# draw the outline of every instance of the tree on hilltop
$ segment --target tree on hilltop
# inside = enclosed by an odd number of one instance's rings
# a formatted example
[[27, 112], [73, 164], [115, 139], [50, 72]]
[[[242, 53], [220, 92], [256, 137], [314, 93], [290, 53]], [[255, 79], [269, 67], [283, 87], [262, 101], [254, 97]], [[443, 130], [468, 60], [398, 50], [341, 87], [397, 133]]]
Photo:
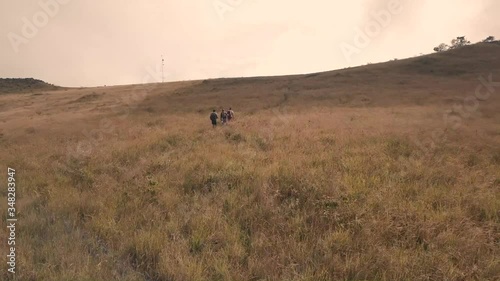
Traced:
[[471, 42], [464, 37], [466, 36], [460, 36], [462, 37], [457, 37], [457, 38], [452, 40], [450, 49], [455, 49], [468, 45], [470, 45]]
[[465, 46], [469, 45], [472, 43], [468, 40], [467, 40], [465, 36], [459, 36], [452, 40], [451, 41], [451, 45], [448, 45], [444, 43], [442, 43], [438, 46], [433, 49], [436, 52], [441, 52], [453, 49], [456, 49]]
[[441, 43], [440, 45], [434, 48], [435, 53], [436, 52], [440, 52], [447, 51], [449, 49], [449, 45], [445, 44], [446, 43]]
[[488, 36], [487, 38], [482, 41], [482, 42], [486, 43], [490, 43], [495, 41], [495, 37], [493, 36]]

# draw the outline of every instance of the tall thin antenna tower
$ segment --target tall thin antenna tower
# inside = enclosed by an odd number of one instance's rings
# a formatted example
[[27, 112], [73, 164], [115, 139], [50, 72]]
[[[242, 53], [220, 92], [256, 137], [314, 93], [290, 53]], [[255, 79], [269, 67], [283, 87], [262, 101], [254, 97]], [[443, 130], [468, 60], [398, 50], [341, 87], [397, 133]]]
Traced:
[[164, 59], [162, 54], [161, 58], [162, 56], [162, 83], [164, 83]]

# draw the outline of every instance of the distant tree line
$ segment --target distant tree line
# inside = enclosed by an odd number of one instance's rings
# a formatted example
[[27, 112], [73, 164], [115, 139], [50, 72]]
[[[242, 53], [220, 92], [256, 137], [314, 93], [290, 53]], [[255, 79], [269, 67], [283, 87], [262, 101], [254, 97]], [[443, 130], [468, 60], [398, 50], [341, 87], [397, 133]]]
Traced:
[[[472, 43], [468, 40], [467, 40], [465, 36], [461, 36], [452, 40], [450, 45], [443, 43], [436, 47], [434, 49], [435, 52], [441, 52], [458, 48], [469, 45]], [[481, 42], [486, 43], [490, 43], [495, 41], [495, 37], [493, 36], [488, 36], [487, 38], [481, 41]]]

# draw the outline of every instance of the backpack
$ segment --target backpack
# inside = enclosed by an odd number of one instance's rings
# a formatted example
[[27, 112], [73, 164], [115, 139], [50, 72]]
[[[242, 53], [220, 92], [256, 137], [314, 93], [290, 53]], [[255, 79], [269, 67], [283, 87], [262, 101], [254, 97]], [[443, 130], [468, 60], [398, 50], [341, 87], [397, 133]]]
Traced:
[[213, 112], [212, 112], [210, 116], [210, 118], [212, 121], [217, 120], [217, 113]]

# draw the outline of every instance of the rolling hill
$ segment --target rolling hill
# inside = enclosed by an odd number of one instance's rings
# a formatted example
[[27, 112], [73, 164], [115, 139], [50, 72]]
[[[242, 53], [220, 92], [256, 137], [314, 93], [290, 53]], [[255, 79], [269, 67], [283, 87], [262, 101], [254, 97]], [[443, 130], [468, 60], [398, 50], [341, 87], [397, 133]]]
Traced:
[[24, 92], [31, 93], [38, 91], [45, 90], [58, 90], [59, 87], [45, 82], [41, 80], [30, 78], [0, 78], [0, 94], [13, 93], [20, 93]]
[[[441, 53], [371, 65], [319, 73], [287, 76], [213, 79], [183, 82], [56, 90], [44, 86], [27, 95], [26, 85], [8, 86], [10, 94], [0, 96], [0, 155], [4, 171], [9, 167], [16, 169], [18, 224], [18, 280], [461, 280], [500, 280], [500, 91], [500, 43], [474, 45]], [[236, 118], [229, 125], [212, 128], [209, 118], [210, 111], [230, 107], [236, 111]], [[7, 192], [2, 191], [0, 201], [7, 202]], [[0, 250], [7, 253], [7, 243], [1, 243]], [[7, 214], [7, 206], [1, 203], [0, 211]], [[10, 277], [2, 270], [3, 279]]]

